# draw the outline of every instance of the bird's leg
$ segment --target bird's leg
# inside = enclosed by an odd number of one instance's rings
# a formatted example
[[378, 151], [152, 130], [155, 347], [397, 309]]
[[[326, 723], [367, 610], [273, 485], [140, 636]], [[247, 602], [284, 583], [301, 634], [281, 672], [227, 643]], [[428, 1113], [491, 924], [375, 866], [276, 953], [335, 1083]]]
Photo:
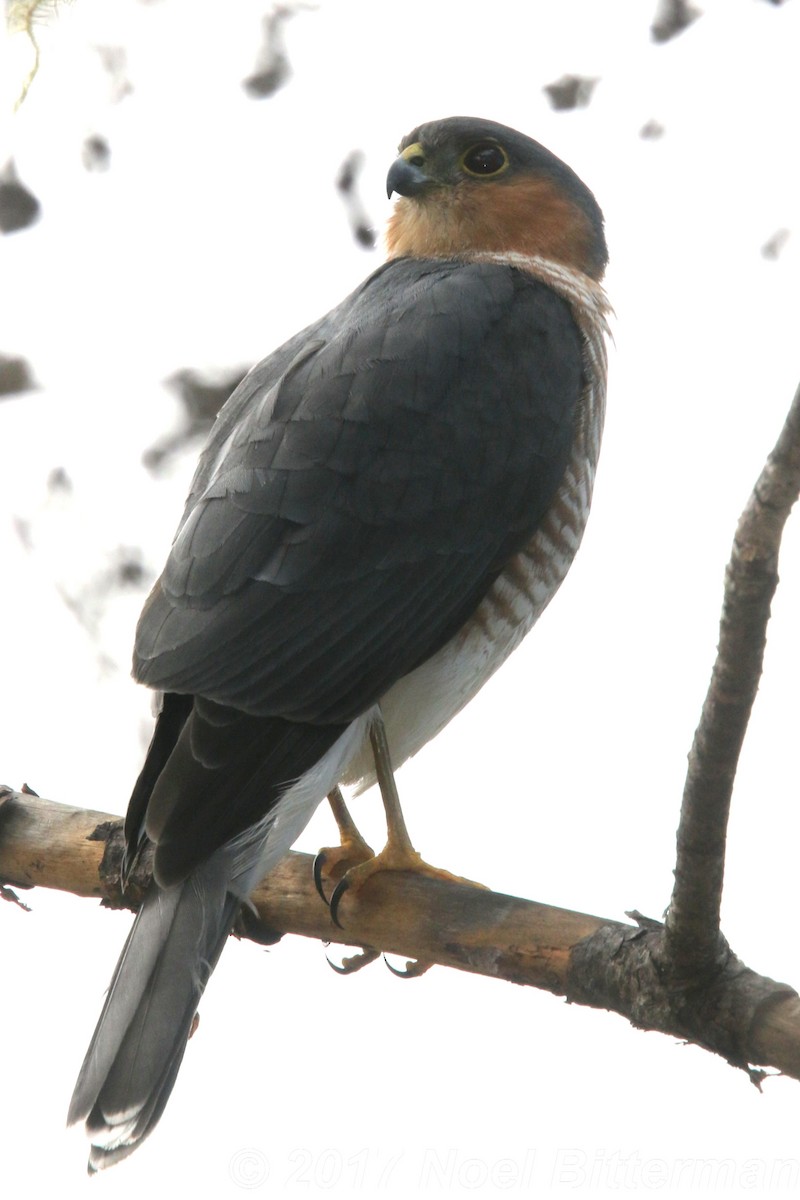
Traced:
[[358, 852], [365, 851], [367, 857], [371, 857], [374, 852], [361, 835], [348, 809], [341, 791], [337, 785], [328, 796], [328, 801], [339, 831], [342, 843], [350, 845]]
[[387, 867], [392, 866], [396, 869], [406, 869], [422, 861], [410, 840], [400, 802], [393, 771], [385, 727], [381, 714], [377, 713], [370, 726], [370, 736], [379, 787], [385, 811], [387, 827], [387, 845], [378, 857], [386, 856], [384, 860]]
[[[313, 871], [315, 886], [323, 901], [328, 904], [323, 885], [323, 879], [337, 879], [356, 865], [374, 858], [374, 852], [360, 833], [346, 805], [340, 788], [336, 786], [327, 796], [329, 804], [340, 834], [340, 846], [321, 849], [315, 857]], [[358, 954], [344, 958], [339, 966], [328, 957], [328, 962], [332, 969], [340, 974], [352, 974], [373, 962], [380, 956], [380, 951], [365, 947]]]
[[313, 871], [316, 889], [323, 900], [328, 903], [323, 887], [323, 879], [338, 880], [342, 873], [375, 857], [374, 851], [361, 835], [346, 805], [340, 788], [336, 786], [328, 795], [328, 801], [340, 834], [340, 846], [322, 848], [315, 857]]
[[444, 870], [426, 863], [411, 842], [402, 811], [394, 777], [384, 722], [378, 711], [370, 726], [370, 736], [379, 786], [387, 820], [387, 843], [381, 852], [347, 871], [334, 890], [330, 900], [330, 910], [333, 921], [341, 927], [338, 917], [338, 907], [346, 891], [358, 891], [372, 875], [382, 870], [407, 871], [452, 882], [473, 883]]

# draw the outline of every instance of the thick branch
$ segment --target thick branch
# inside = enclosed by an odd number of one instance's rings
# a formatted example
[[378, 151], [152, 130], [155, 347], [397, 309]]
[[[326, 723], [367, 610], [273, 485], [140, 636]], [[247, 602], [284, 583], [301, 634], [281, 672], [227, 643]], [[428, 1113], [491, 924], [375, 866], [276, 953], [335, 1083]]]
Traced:
[[[347, 932], [335, 927], [313, 884], [311, 856], [292, 853], [265, 879], [252, 897], [259, 920], [245, 922], [245, 935], [261, 942], [288, 933], [392, 952], [403, 956], [544, 989], [577, 1003], [614, 1010], [636, 1025], [694, 1041], [740, 1067], [759, 1062], [800, 1078], [800, 999], [792, 989], [749, 971], [728, 951], [714, 978], [687, 979], [676, 989], [663, 969], [663, 927], [642, 919], [634, 926], [454, 883], [400, 873], [375, 875], [355, 901], [346, 895], [340, 912]], [[135, 907], [135, 895], [123, 895], [118, 884], [122, 844], [121, 820], [105, 813], [71, 809], [37, 797], [0, 791], [0, 878], [15, 886], [44, 886], [101, 898], [110, 905]], [[138, 895], [147, 878], [139, 879], [134, 892]]]
[[717, 658], [690, 754], [678, 832], [675, 883], [666, 926], [668, 957], [678, 975], [689, 969], [710, 969], [726, 954], [719, 932], [726, 835], [732, 789], [742, 744], [760, 679], [771, 603], [778, 581], [778, 557], [783, 527], [800, 491], [800, 390], [799, 386], [779, 438], [757, 482], [739, 521], [727, 570]]

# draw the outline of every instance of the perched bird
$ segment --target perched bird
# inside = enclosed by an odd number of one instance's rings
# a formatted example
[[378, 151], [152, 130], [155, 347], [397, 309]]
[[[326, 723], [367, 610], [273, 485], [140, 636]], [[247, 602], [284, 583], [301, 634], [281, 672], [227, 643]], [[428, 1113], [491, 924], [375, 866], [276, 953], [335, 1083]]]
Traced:
[[473, 696], [530, 629], [567, 574], [587, 521], [601, 437], [605, 399], [607, 303], [600, 283], [607, 259], [602, 214], [592, 194], [570, 168], [530, 137], [488, 120], [457, 117], [423, 124], [404, 139], [387, 178], [388, 193], [399, 195], [387, 229], [388, 260], [343, 302], [254, 367], [224, 406], [203, 452], [165, 569], [144, 606], [135, 637], [134, 676], [163, 695], [153, 740], [131, 798], [125, 826], [129, 866], [146, 838], [155, 844], [154, 879], [123, 950], [71, 1101], [70, 1121], [84, 1120], [91, 1141], [90, 1172], [124, 1159], [154, 1129], [172, 1090], [198, 1003], [243, 900], [292, 845], [322, 798], [329, 794], [351, 854], [354, 842], [337, 785], [379, 783], [387, 811], [388, 843], [381, 855], [351, 870], [334, 892], [334, 917], [343, 886], [357, 887], [374, 869], [426, 868], [407, 839], [391, 770], [424, 746]]

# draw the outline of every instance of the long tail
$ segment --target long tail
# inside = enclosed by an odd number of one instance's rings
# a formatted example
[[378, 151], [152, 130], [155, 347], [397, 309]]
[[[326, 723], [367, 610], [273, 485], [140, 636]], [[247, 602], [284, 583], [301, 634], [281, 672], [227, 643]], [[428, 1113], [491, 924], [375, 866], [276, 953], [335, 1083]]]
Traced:
[[142, 905], [120, 956], [99, 1021], [76, 1083], [67, 1119], [70, 1124], [83, 1120], [92, 1143], [88, 1167], [90, 1174], [112, 1165], [131, 1154], [156, 1126], [171, 1092], [185, 1049], [198, 1003], [230, 932], [240, 900], [229, 892], [230, 855], [224, 848], [191, 873], [184, 882], [166, 890], [153, 883]]

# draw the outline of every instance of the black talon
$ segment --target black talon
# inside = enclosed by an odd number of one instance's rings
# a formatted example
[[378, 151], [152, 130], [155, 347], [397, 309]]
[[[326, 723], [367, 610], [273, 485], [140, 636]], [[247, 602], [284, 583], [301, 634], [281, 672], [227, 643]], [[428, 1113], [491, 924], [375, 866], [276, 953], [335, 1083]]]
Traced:
[[405, 970], [403, 970], [393, 967], [384, 954], [384, 962], [386, 966], [392, 974], [399, 978], [406, 979], [418, 978], [428, 971], [433, 964], [422, 962], [419, 960], [408, 960]]
[[331, 969], [340, 974], [347, 975], [357, 972], [377, 959], [381, 951], [369, 949], [364, 949], [356, 955], [344, 958], [341, 965], [335, 964], [330, 958], [326, 956], [326, 960]]
[[346, 876], [337, 883], [328, 903], [330, 915], [333, 922], [340, 929], [344, 928], [338, 918], [338, 908], [342, 898], [350, 886]]
[[323, 889], [322, 882], [322, 872], [325, 866], [326, 856], [323, 849], [314, 857], [313, 870], [313, 877], [316, 890], [325, 904], [328, 905], [328, 900]]

